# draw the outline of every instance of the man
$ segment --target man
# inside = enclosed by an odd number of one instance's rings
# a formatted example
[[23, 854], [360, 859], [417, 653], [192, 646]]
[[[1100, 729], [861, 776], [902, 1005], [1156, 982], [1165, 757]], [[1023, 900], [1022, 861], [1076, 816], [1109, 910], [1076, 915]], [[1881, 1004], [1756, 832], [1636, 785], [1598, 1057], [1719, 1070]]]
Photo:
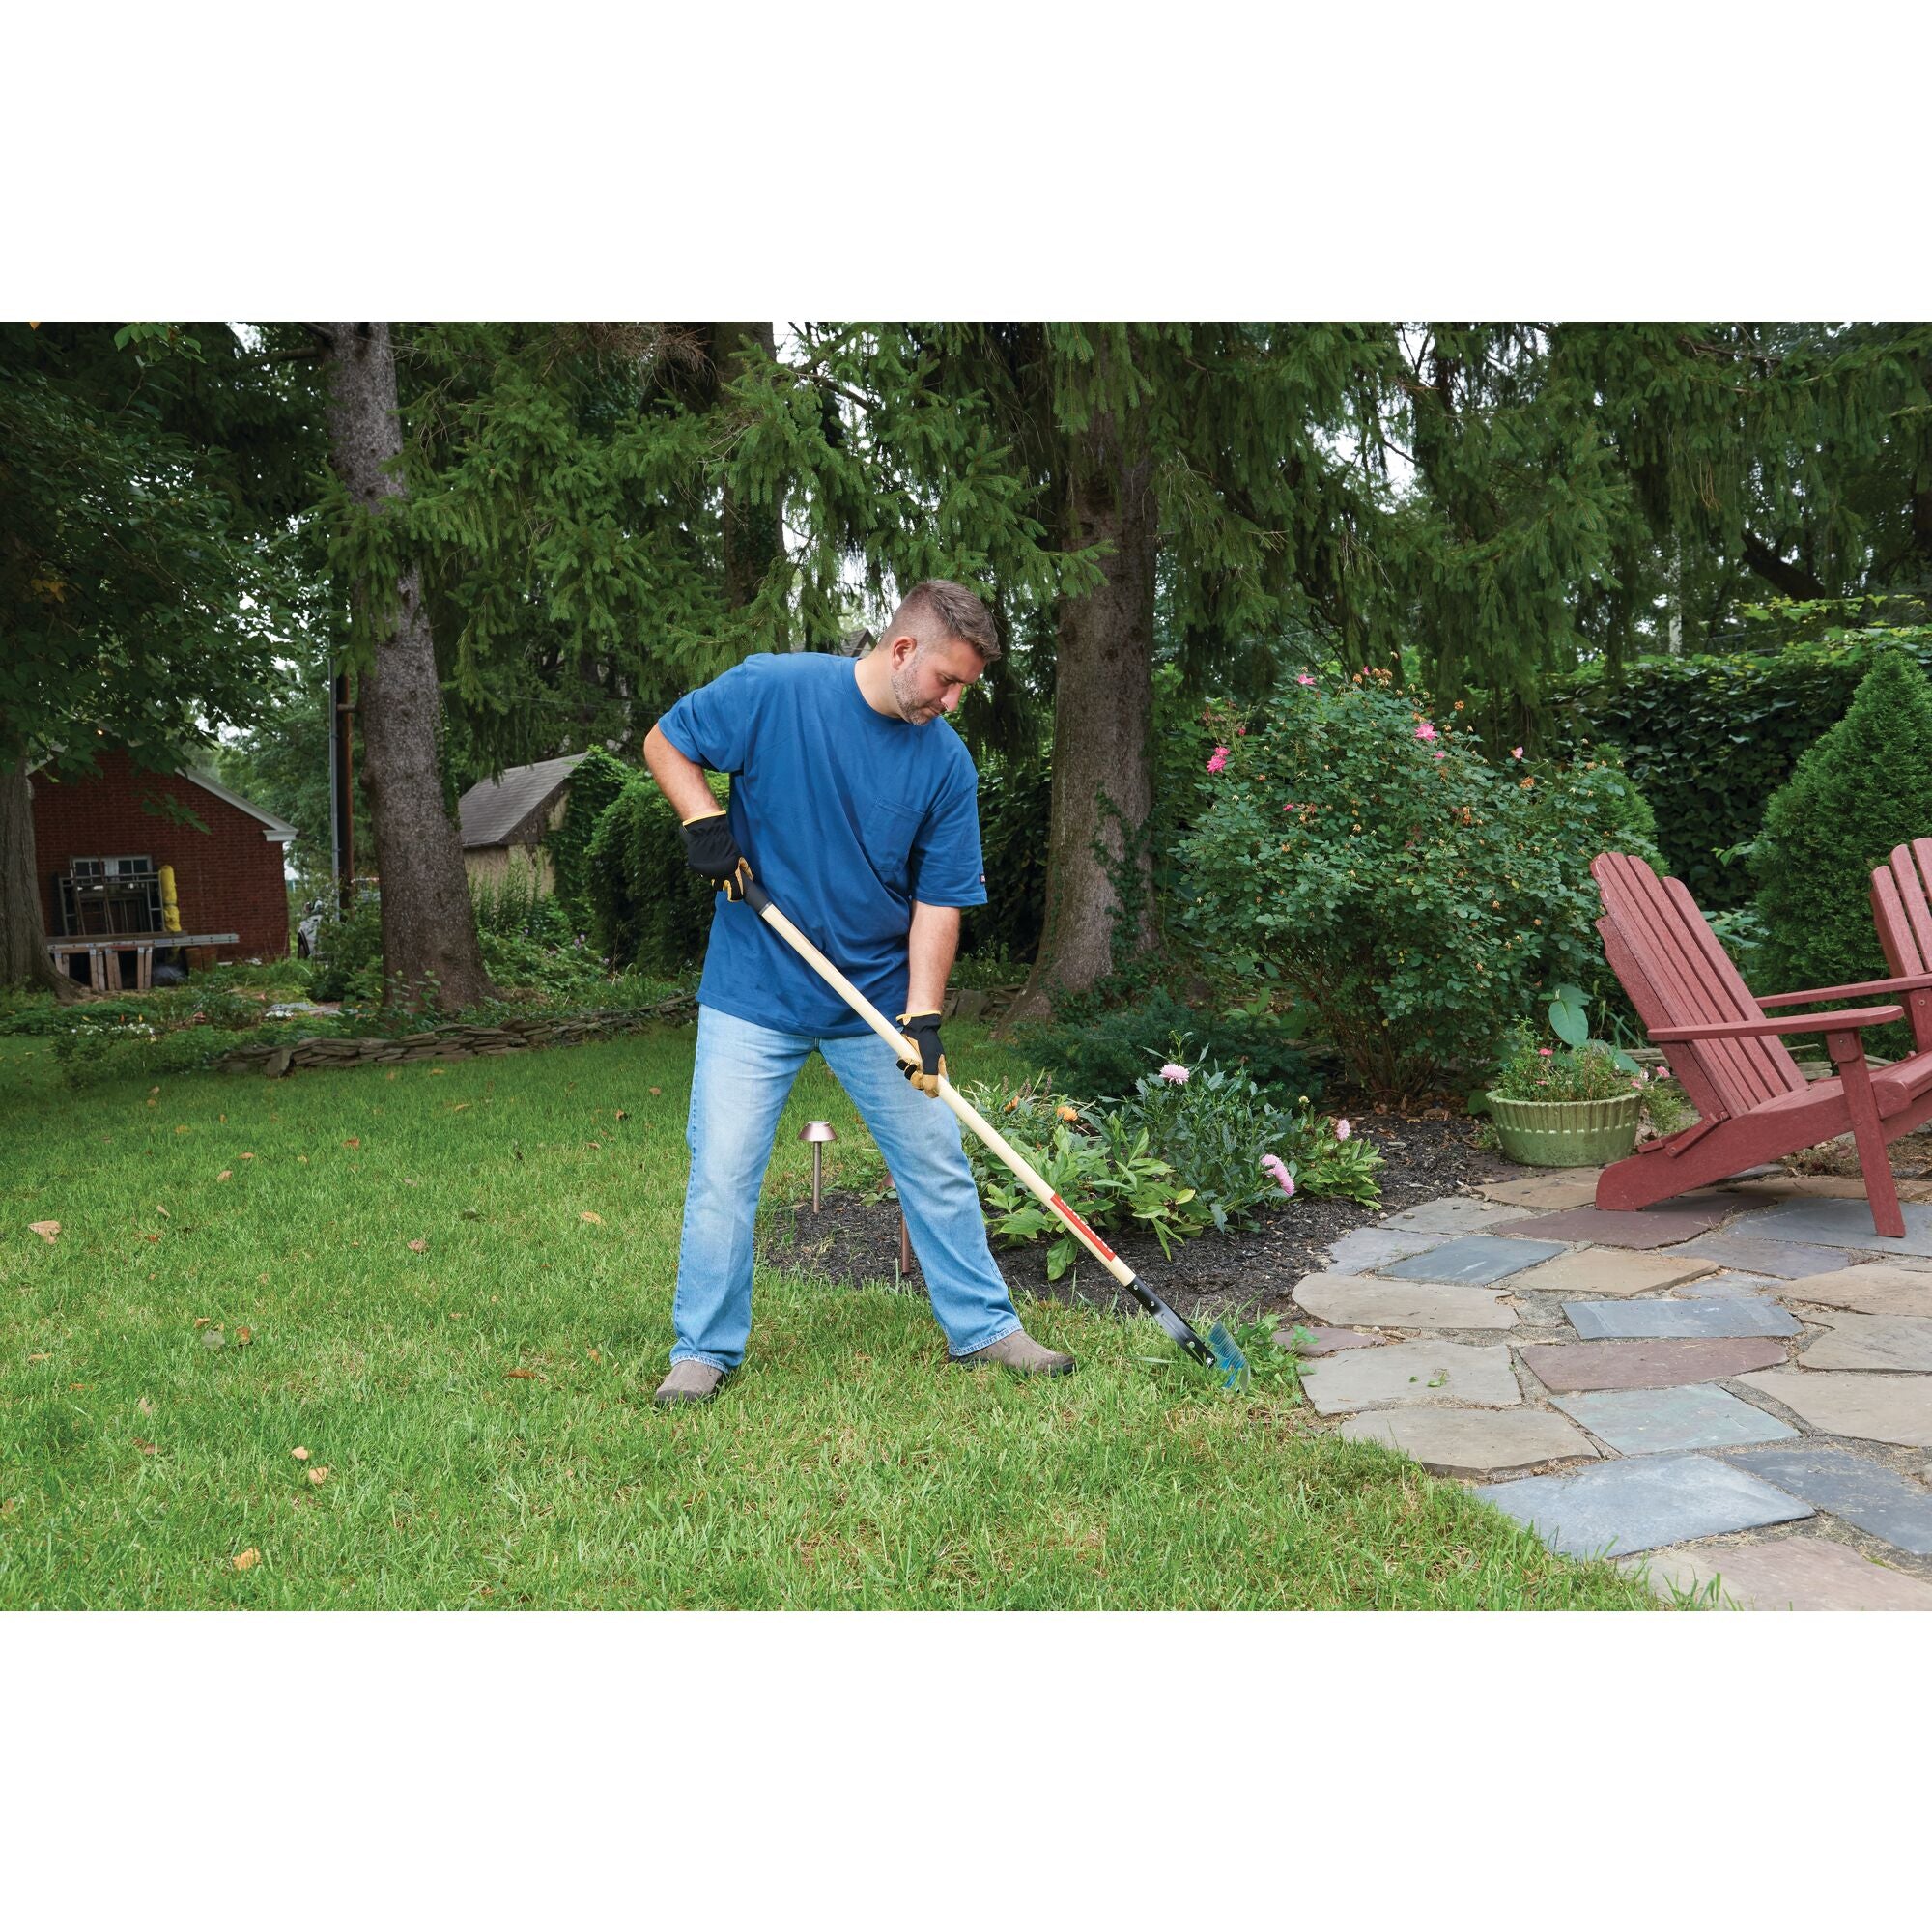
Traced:
[[[692, 1158], [681, 1239], [670, 1372], [654, 1398], [660, 1405], [708, 1401], [743, 1358], [750, 1333], [755, 1208], [781, 1112], [803, 1063], [817, 1046], [865, 1119], [893, 1174], [936, 1316], [955, 1363], [998, 1363], [1024, 1374], [1067, 1374], [1075, 1364], [1026, 1335], [986, 1244], [983, 1217], [954, 1115], [936, 1096], [945, 1066], [938, 1027], [963, 907], [984, 903], [973, 759], [945, 718], [1000, 649], [990, 611], [970, 588], [939, 579], [919, 584], [896, 610], [879, 643], [860, 661], [814, 653], [754, 655], [674, 704], [644, 743], [647, 767], [680, 818], [689, 864], [720, 885], [698, 993], [698, 1035], [687, 1136]], [[898, 1058], [743, 900], [751, 876], [842, 972], [919, 1046], [919, 1062]], [[732, 775], [728, 813], [718, 810], [702, 774], [705, 768]]]

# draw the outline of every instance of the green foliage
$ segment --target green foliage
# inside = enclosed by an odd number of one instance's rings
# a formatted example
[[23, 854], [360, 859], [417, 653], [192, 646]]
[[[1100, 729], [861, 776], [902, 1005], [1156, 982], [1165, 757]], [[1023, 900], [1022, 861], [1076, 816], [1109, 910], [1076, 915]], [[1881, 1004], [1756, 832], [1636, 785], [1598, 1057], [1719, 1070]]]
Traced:
[[1025, 1022], [1013, 1029], [1014, 1043], [1031, 1061], [1052, 1070], [1069, 1091], [1086, 1094], [1124, 1093], [1146, 1069], [1148, 1057], [1166, 1058], [1162, 1045], [1176, 1037], [1202, 1055], [1234, 1065], [1266, 1091], [1319, 1094], [1321, 1087], [1297, 1039], [1301, 1015], [1224, 1018], [1193, 1009], [1157, 988], [1137, 1005], [1107, 1009], [1096, 995], [1062, 998], [1052, 1022]]
[[979, 795], [980, 835], [988, 899], [984, 906], [968, 909], [962, 917], [960, 949], [963, 954], [994, 953], [1024, 962], [1037, 952], [1043, 922], [1045, 871], [1050, 834], [1051, 766], [1042, 760], [1024, 764], [994, 757], [981, 767]]
[[1606, 976], [1593, 923], [1602, 910], [1588, 865], [1610, 846], [1652, 860], [1645, 806], [1624, 774], [1606, 764], [1532, 772], [1519, 760], [1491, 761], [1449, 723], [1439, 726], [1376, 673], [1338, 688], [1293, 682], [1229, 733], [1200, 789], [1205, 809], [1181, 849], [1191, 867], [1179, 917], [1203, 957], [1235, 981], [1264, 980], [1311, 1003], [1354, 1081], [1378, 1095], [1435, 1092], [1485, 1066], [1508, 1016], [1525, 1009], [1542, 983], [1594, 984]]
[[1861, 681], [1883, 653], [1894, 649], [1932, 671], [1932, 626], [1920, 624], [1852, 629], [1829, 624], [1820, 638], [1795, 640], [1773, 652], [1643, 659], [1617, 675], [1595, 665], [1556, 684], [1551, 696], [1565, 723], [1561, 744], [1612, 746], [1657, 814], [1657, 840], [1670, 871], [1683, 880], [1707, 914], [1736, 908], [1750, 899], [1749, 870], [1726, 864], [1725, 855], [1756, 838], [1770, 796], [1787, 781], [1822, 728], [1842, 719]]
[[1846, 716], [1803, 755], [1789, 782], [1772, 798], [1753, 854], [1758, 912], [1766, 929], [1761, 966], [1773, 991], [1846, 983], [1887, 975], [1870, 910], [1869, 876], [1896, 844], [1932, 834], [1932, 694], [1922, 673], [1902, 651], [1883, 654], [1859, 686]]
[[1536, 1027], [1523, 1018], [1511, 1025], [1495, 1072], [1489, 1081], [1490, 1091], [1506, 1099], [1566, 1101], [1604, 1100], [1625, 1094], [1644, 1084], [1641, 1074], [1630, 1072], [1620, 1065], [1617, 1051], [1605, 1041], [1590, 1039], [1552, 1047], [1542, 1043]]
[[376, 894], [360, 891], [348, 918], [325, 917], [318, 928], [312, 963], [310, 997], [318, 1002], [338, 1001], [364, 1004], [380, 999], [382, 990], [382, 947], [380, 906]]
[[583, 927], [590, 918], [589, 883], [589, 850], [598, 821], [605, 810], [620, 795], [633, 771], [604, 749], [593, 749], [572, 770], [562, 822], [545, 838], [554, 867], [554, 889], [571, 921]]
[[[717, 888], [687, 866], [677, 814], [648, 775], [633, 775], [598, 819], [588, 852], [588, 895], [600, 948], [613, 966], [673, 975], [704, 954]], [[707, 772], [705, 778], [721, 807], [728, 805], [730, 783], [725, 776]]]

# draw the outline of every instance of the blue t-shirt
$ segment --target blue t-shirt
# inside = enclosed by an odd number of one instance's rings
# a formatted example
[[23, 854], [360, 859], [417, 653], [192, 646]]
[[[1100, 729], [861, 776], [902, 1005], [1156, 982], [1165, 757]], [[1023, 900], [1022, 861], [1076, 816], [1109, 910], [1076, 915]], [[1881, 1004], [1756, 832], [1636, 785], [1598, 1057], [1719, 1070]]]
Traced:
[[[676, 702], [657, 723], [666, 739], [689, 759], [732, 778], [728, 812], [731, 834], [775, 903], [889, 1020], [906, 1009], [909, 976], [907, 943], [914, 901], [961, 908], [986, 903], [977, 811], [977, 773], [969, 750], [943, 716], [922, 725], [879, 714], [859, 690], [856, 660], [821, 653], [755, 654]], [[745, 903], [719, 892], [716, 899], [697, 1001], [755, 1024], [818, 1037], [851, 1037], [870, 1031], [835, 991]]]

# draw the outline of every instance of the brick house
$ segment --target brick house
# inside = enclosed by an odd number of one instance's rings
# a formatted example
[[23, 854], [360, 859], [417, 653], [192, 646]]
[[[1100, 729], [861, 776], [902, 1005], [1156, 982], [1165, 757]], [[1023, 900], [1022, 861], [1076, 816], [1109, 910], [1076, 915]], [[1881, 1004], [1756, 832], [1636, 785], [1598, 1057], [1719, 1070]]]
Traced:
[[[138, 772], [126, 752], [103, 750], [93, 775], [64, 780], [45, 767], [31, 774], [37, 867], [45, 931], [51, 940], [81, 934], [161, 931], [159, 872], [171, 867], [183, 933], [235, 932], [236, 942], [209, 951], [223, 959], [281, 959], [289, 953], [289, 928], [283, 855], [297, 829], [198, 772], [184, 768], [171, 773]], [[206, 829], [142, 809], [145, 797], [177, 799]]]

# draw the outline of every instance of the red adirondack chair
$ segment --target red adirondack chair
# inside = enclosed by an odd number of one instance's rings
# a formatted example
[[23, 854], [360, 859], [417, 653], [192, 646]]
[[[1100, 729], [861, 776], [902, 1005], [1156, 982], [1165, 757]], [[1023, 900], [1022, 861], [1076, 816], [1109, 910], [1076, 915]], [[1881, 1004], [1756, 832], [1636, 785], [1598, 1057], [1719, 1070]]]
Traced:
[[1932, 905], [1928, 905], [1925, 880], [1932, 879], [1932, 839], [1921, 838], [1893, 848], [1888, 866], [1875, 868], [1871, 875], [1870, 900], [1882, 951], [1897, 980], [1878, 983], [1885, 988], [1904, 991], [1917, 1049], [1932, 1048]]
[[[1607, 852], [1592, 863], [1606, 916], [1597, 923], [1612, 969], [1700, 1115], [1693, 1126], [1645, 1144], [1634, 1154], [1603, 1170], [1595, 1200], [1605, 1209], [1638, 1208], [1851, 1130], [1878, 1236], [1901, 1239], [1905, 1233], [1886, 1144], [1932, 1119], [1932, 1044], [1891, 1066], [1871, 1068], [1859, 1035], [1863, 1029], [1902, 1018], [1905, 1007], [1890, 1004], [1773, 1019], [1765, 1009], [1889, 992], [1932, 993], [1932, 972], [1916, 971], [1884, 980], [1757, 998], [1751, 994], [1681, 880], [1660, 878], [1637, 858]], [[1837, 1077], [1807, 1083], [1778, 1037], [1788, 1033], [1823, 1033]]]

